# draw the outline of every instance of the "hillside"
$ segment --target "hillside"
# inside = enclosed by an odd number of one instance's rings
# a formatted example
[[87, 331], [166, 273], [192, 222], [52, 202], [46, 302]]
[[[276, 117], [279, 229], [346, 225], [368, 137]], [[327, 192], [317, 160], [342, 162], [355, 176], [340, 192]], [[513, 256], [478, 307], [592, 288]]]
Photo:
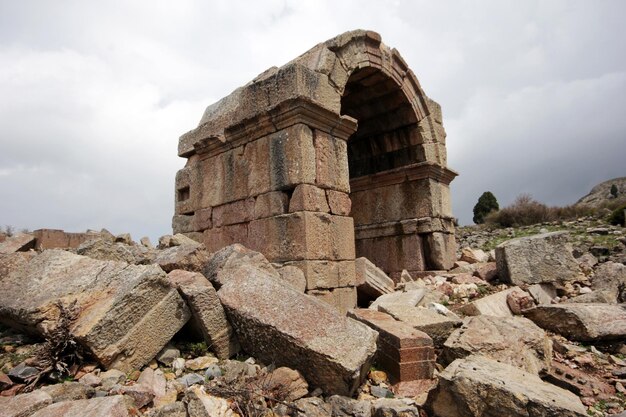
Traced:
[[576, 202], [577, 205], [588, 205], [598, 207], [605, 203], [613, 201], [614, 199], [611, 195], [610, 190], [613, 184], [617, 185], [618, 193], [618, 200], [626, 200], [626, 176], [605, 181], [597, 185], [586, 195]]

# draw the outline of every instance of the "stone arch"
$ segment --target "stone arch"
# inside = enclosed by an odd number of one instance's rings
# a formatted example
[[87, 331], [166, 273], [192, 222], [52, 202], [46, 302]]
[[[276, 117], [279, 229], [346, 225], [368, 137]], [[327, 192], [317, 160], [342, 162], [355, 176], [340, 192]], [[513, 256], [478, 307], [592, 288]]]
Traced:
[[446, 269], [454, 262], [454, 237], [448, 185], [456, 174], [446, 167], [445, 138], [439, 106], [425, 95], [413, 73], [397, 51], [386, 46], [375, 32], [359, 30], [340, 35], [313, 48], [280, 68], [270, 68], [252, 81], [206, 109], [198, 127], [179, 138], [179, 155], [188, 159], [186, 167], [178, 172], [176, 180], [176, 211], [172, 228], [203, 242], [212, 250], [237, 242], [259, 251], [274, 263], [297, 266], [305, 273], [307, 292], [346, 310], [356, 303], [355, 257], [366, 256], [397, 279], [404, 268], [416, 276], [428, 269]]

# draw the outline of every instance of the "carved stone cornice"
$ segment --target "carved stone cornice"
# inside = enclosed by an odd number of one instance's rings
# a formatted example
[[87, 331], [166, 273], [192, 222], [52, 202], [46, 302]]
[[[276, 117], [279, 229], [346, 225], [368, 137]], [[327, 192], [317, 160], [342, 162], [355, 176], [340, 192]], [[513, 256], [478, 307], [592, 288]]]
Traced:
[[414, 181], [422, 179], [433, 179], [447, 185], [459, 174], [456, 172], [433, 162], [428, 161], [404, 166], [381, 172], [351, 179], [350, 184], [351, 192], [354, 192], [401, 183], [407, 181]]
[[180, 156], [189, 157], [194, 153], [209, 157], [238, 147], [244, 144], [297, 124], [305, 124], [312, 128], [321, 130], [341, 140], [346, 140], [357, 130], [357, 122], [354, 118], [344, 115], [339, 115], [311, 101], [305, 97], [300, 97], [293, 99], [287, 100], [267, 111], [248, 119], [243, 120], [225, 129], [223, 135], [214, 135], [205, 124], [183, 135], [186, 142], [193, 143], [194, 152], [189, 152]]

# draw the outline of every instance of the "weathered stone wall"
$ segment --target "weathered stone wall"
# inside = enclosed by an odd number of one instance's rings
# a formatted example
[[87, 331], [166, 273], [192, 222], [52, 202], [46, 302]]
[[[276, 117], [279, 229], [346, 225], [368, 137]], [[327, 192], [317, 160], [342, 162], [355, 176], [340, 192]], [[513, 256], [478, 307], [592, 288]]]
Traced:
[[97, 232], [71, 233], [61, 230], [53, 229], [39, 229], [32, 232], [36, 240], [35, 249], [39, 250], [50, 249], [64, 249], [77, 248], [84, 242], [100, 237], [101, 233]]
[[339, 36], [317, 46], [281, 68], [272, 68], [207, 109], [198, 127], [182, 136], [179, 143], [179, 155], [188, 159], [186, 166], [176, 175], [176, 211], [173, 221], [174, 233], [182, 233], [203, 242], [211, 252], [233, 243], [241, 243], [264, 254], [271, 262], [294, 265], [304, 272], [307, 282], [307, 292], [344, 309], [356, 304], [354, 256], [367, 256], [388, 273], [448, 268], [454, 260], [454, 243], [448, 184], [456, 174], [446, 168], [445, 139], [439, 106], [425, 96], [413, 74], [397, 52], [381, 43], [379, 35], [372, 32], [354, 31]]

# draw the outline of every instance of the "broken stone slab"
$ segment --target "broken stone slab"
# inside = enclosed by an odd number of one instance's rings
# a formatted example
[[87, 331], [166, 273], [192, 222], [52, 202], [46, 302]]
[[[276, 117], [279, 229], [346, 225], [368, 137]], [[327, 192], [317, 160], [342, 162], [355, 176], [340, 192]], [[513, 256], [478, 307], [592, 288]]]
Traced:
[[115, 395], [114, 396], [102, 397], [72, 401], [63, 401], [48, 406], [31, 415], [31, 417], [82, 417], [86, 416], [95, 417], [125, 417], [129, 416], [128, 409], [123, 395]]
[[582, 294], [562, 301], [562, 303], [596, 303], [615, 304], [616, 302], [615, 293], [610, 290], [598, 290], [587, 293]]
[[435, 347], [441, 347], [455, 328], [459, 327], [462, 323], [461, 319], [452, 312], [448, 312], [448, 314], [442, 314], [430, 308], [420, 307], [405, 306], [394, 304], [390, 304], [381, 306], [380, 311], [384, 312], [390, 315], [395, 319], [405, 323], [425, 333], [432, 338]]
[[447, 363], [475, 354], [483, 355], [500, 362], [509, 364], [534, 374], [542, 374], [550, 371], [552, 354], [552, 342], [545, 332], [531, 321], [522, 317], [497, 317], [484, 315], [465, 318], [461, 327], [453, 331], [444, 344], [442, 356]]
[[495, 293], [473, 301], [463, 306], [460, 310], [463, 314], [471, 316], [484, 315], [488, 315], [500, 317], [509, 317], [513, 315], [508, 305], [507, 298], [512, 292], [524, 292], [518, 287], [514, 287], [509, 289]]
[[568, 241], [568, 232], [551, 232], [531, 236], [512, 239], [502, 243], [496, 249], [496, 260], [498, 275], [503, 281], [514, 285], [572, 281], [577, 279], [582, 275], [577, 262], [572, 253], [572, 249]]
[[194, 386], [186, 392], [185, 398], [185, 402], [187, 406], [187, 415], [190, 417], [234, 417], [238, 415], [230, 408], [229, 402], [225, 399], [208, 394], [201, 388], [197, 386]]
[[218, 358], [227, 359], [239, 353], [239, 345], [236, 337], [227, 319], [226, 315], [215, 290], [209, 281], [201, 273], [178, 270], [174, 270], [167, 275], [168, 279], [178, 290], [190, 309], [192, 317], [188, 325], [193, 333], [203, 339]]
[[52, 403], [52, 397], [42, 390], [38, 390], [28, 393], [22, 394], [12, 397], [6, 397], [0, 396], [0, 416], [7, 417], [27, 417], [41, 409], [46, 407]]
[[395, 305], [414, 307], [422, 300], [428, 291], [426, 288], [420, 288], [402, 292], [398, 291], [383, 295], [377, 298], [369, 307], [369, 309], [378, 310], [384, 306]]
[[263, 361], [299, 370], [312, 386], [321, 388], [327, 394], [351, 395], [364, 379], [376, 350], [377, 333], [361, 323], [340, 315], [332, 306], [314, 298], [300, 293], [260, 269], [239, 268], [226, 279], [217, 293], [235, 330], [242, 347], [248, 353]]
[[0, 243], [0, 255], [4, 255], [11, 254], [16, 252], [20, 252], [27, 251], [35, 247], [35, 236], [30, 234], [20, 233], [7, 238], [5, 241]]
[[497, 266], [495, 262], [488, 262], [486, 263], [482, 263], [474, 264], [475, 268], [473, 275], [478, 277], [488, 282], [495, 280], [498, 276]]
[[524, 312], [525, 316], [544, 329], [560, 334], [571, 340], [585, 341], [616, 340], [624, 339], [626, 335], [626, 305], [621, 304], [569, 303], [546, 306], [540, 306]]
[[37, 334], [48, 334], [58, 326], [64, 314], [76, 315], [69, 329], [70, 335], [85, 348], [105, 367], [129, 371], [140, 367], [153, 358], [189, 318], [189, 311], [176, 289], [170, 287], [165, 274], [158, 266], [129, 265], [125, 263], [97, 260], [63, 251], [64, 250], [47, 250], [33, 258], [19, 269], [11, 271], [0, 283], [0, 322]]
[[327, 403], [332, 407], [332, 411], [331, 415], [335, 417], [371, 417], [371, 405], [369, 401], [363, 400], [357, 400], [342, 396], [334, 395], [327, 398]]
[[393, 416], [412, 417], [421, 417], [418, 408], [400, 399], [386, 398], [380, 398], [372, 402], [372, 417], [389, 417]]
[[602, 291], [611, 296], [611, 302], [616, 303], [626, 302], [626, 265], [620, 263], [608, 261], [597, 267], [592, 278], [592, 289], [596, 291]]
[[366, 258], [360, 257], [355, 260], [356, 280], [357, 292], [371, 299], [375, 299], [384, 294], [393, 293], [395, 289], [395, 282], [390, 278], [379, 268]]
[[275, 278], [280, 280], [280, 276], [265, 257], [261, 253], [251, 250], [240, 244], [233, 244], [222, 249], [214, 253], [207, 263], [203, 271], [204, 276], [212, 283], [217, 290], [230, 278], [232, 271], [242, 267], [249, 267], [258, 269]]
[[440, 374], [438, 386], [429, 393], [426, 409], [430, 415], [441, 417], [533, 416], [534, 417], [586, 417], [586, 409], [577, 396], [568, 391], [543, 381], [536, 375], [524, 371], [510, 365], [480, 356], [471, 356], [464, 359], [457, 359]]

